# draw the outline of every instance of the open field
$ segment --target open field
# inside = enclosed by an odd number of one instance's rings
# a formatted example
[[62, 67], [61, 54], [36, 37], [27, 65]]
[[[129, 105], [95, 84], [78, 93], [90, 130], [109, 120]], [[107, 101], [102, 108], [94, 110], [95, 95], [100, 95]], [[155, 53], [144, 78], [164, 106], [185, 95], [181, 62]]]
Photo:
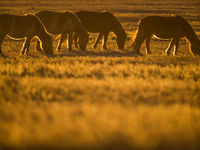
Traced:
[[[145, 48], [143, 44], [141, 51], [144, 55], [134, 55], [129, 47], [131, 43], [131, 39], [137, 27], [137, 22], [141, 16], [156, 14], [180, 14], [184, 17], [191, 23], [198, 35], [200, 32], [200, 4], [199, 0], [173, 0], [175, 1], [167, 0], [112, 0], [108, 1], [104, 0], [75, 0], [71, 1], [59, 0], [55, 1], [43, 0], [5, 0], [0, 0], [0, 13], [13, 13], [18, 14], [29, 13], [33, 13], [40, 10], [49, 10], [60, 11], [67, 10], [76, 11], [90, 9], [88, 10], [98, 11], [106, 9], [114, 13], [128, 33], [128, 37], [125, 51], [117, 50], [114, 34], [110, 34], [107, 46], [110, 50], [102, 50], [100, 43], [95, 51], [91, 48], [98, 34], [91, 34], [87, 51], [82, 51], [75, 49], [70, 53], [64, 44], [61, 52], [55, 52], [55, 57], [49, 59], [39, 52], [35, 52], [35, 41], [33, 38], [30, 49], [30, 54], [27, 56], [20, 56], [20, 51], [22, 47], [23, 41], [16, 41], [6, 38], [2, 45], [2, 50], [6, 57], [0, 57], [0, 150], [8, 149], [47, 150], [61, 149], [78, 150], [167, 150], [171, 149], [194, 150], [200, 150], [200, 56], [191, 56], [188, 50], [188, 43], [182, 38], [179, 49], [178, 56], [166, 56], [163, 51], [168, 47], [169, 41], [161, 41], [153, 39], [150, 46], [153, 55], [145, 55]], [[58, 41], [54, 41], [54, 50]]]

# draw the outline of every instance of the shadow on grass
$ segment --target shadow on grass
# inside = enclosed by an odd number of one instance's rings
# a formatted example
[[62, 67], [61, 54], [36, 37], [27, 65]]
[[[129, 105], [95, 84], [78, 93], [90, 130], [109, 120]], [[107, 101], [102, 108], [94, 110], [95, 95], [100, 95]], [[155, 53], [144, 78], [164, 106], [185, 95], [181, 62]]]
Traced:
[[88, 50], [90, 51], [85, 50], [87, 51], [77, 50], [72, 50], [72, 51], [55, 53], [54, 57], [62, 57], [66, 56], [69, 57], [82, 56], [86, 56], [97, 57], [101, 56], [108, 57], [133, 57], [142, 56], [137, 54], [136, 54], [132, 52], [125, 50], [122, 51], [118, 50], [119, 51], [112, 50], [108, 50], [92, 51]]
[[191, 146], [191, 144], [187, 145], [188, 143], [187, 144], [180, 140], [180, 143], [174, 144], [164, 139], [159, 139], [154, 143], [153, 144], [151, 140], [142, 146], [141, 143], [136, 143], [132, 142], [129, 138], [120, 134], [119, 135], [115, 135], [110, 137], [104, 141], [99, 140], [99, 142], [95, 143], [79, 145], [79, 141], [77, 139], [77, 145], [73, 145], [67, 144], [67, 140], [62, 139], [63, 141], [61, 142], [57, 140], [45, 143], [39, 143], [32, 141], [32, 143], [28, 144], [29, 143], [24, 143], [24, 145], [20, 145], [16, 146], [12, 145], [4, 145], [0, 148], [2, 148], [2, 150], [177, 150], [179, 149], [184, 150], [188, 150], [192, 148], [194, 150], [199, 150], [200, 146], [197, 142], [195, 145]]

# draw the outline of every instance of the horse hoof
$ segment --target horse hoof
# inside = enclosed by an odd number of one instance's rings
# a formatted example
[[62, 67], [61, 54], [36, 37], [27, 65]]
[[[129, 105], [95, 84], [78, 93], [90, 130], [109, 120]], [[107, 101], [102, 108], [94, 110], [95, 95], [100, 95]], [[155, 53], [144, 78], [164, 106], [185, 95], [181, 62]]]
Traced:
[[41, 52], [43, 50], [41, 49], [37, 49], [36, 47], [35, 51]]
[[5, 57], [1, 52], [0, 57]]
[[59, 52], [60, 52], [60, 48], [57, 48], [56, 51]]
[[108, 48], [107, 47], [103, 47], [104, 50], [108, 50]]
[[48, 59], [49, 58], [53, 58], [54, 56], [50, 54], [47, 54]]
[[96, 49], [97, 47], [97, 45], [95, 45], [91, 48]]
[[139, 51], [133, 51], [133, 53], [138, 55], [141, 54]]
[[165, 51], [165, 53], [168, 57], [170, 53], [169, 51]]
[[148, 55], [149, 55], [153, 54], [150, 52], [145, 53]]
[[78, 49], [79, 48], [78, 45], [74, 45], [76, 46], [74, 47]]

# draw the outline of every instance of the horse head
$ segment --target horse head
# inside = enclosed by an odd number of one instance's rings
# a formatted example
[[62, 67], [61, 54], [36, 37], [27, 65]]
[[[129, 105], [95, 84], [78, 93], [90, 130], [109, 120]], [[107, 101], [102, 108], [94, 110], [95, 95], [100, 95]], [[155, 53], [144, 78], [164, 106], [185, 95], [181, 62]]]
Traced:
[[48, 57], [52, 57], [53, 55], [53, 54], [52, 39], [50, 35], [46, 34], [47, 35], [42, 37], [44, 38], [40, 39], [42, 42], [41, 43], [41, 47], [45, 53]]
[[79, 46], [81, 50], [86, 50], [87, 44], [89, 40], [89, 33], [88, 35], [87, 31], [83, 30], [85, 31], [78, 31], [77, 34], [79, 38]]
[[189, 48], [191, 53], [194, 55], [200, 55], [200, 39], [199, 41], [192, 44], [190, 44]]
[[124, 47], [127, 35], [125, 31], [123, 29], [123, 31], [118, 33], [117, 36], [116, 40], [118, 48], [120, 49], [124, 49]]

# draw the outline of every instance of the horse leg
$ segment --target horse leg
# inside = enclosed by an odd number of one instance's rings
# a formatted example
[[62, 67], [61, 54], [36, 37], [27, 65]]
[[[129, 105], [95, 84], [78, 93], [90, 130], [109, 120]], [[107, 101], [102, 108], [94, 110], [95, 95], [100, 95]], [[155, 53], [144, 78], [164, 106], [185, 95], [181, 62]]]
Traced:
[[171, 48], [174, 46], [175, 41], [174, 37], [170, 42], [169, 46], [168, 47], [165, 51], [165, 52], [168, 56], [170, 53]]
[[26, 49], [25, 55], [26, 53], [26, 56], [29, 52], [30, 44], [30, 40], [31, 42], [32, 37], [29, 37], [26, 42], [27, 42]]
[[140, 52], [140, 48], [142, 44], [148, 35], [145, 33], [148, 33], [142, 30], [137, 30], [135, 34], [136, 34], [135, 40], [134, 41], [132, 45], [133, 45], [133, 51], [137, 54], [141, 53]]
[[100, 32], [98, 37], [93, 47], [93, 49], [96, 49], [97, 47], [97, 45], [100, 39], [102, 38], [103, 34], [104, 33]]
[[0, 37], [0, 55], [4, 56], [3, 55], [2, 50], [2, 43], [4, 39], [6, 34], [2, 34]]
[[136, 39], [133, 44], [134, 46], [133, 47], [133, 51], [138, 54], [140, 53], [140, 48], [145, 39], [146, 36], [143, 35], [142, 37], [138, 38], [136, 36]]
[[78, 44], [77, 39], [78, 41], [78, 36], [75, 32], [74, 37], [75, 47], [78, 48]]
[[107, 50], [108, 48], [106, 46], [107, 41], [109, 33], [105, 32], [107, 33], [104, 33], [103, 48], [103, 49]]
[[175, 42], [174, 48], [173, 55], [177, 55], [177, 53], [179, 45], [179, 39], [176, 39]]
[[25, 38], [25, 39], [21, 53], [21, 54], [26, 55], [28, 54], [30, 45], [30, 40], [31, 42], [32, 37], [29, 37]]
[[66, 38], [67, 37], [67, 33], [63, 33], [62, 32], [61, 37], [58, 44], [57, 49], [57, 51], [60, 51], [62, 44]]
[[150, 50], [150, 46], [149, 48], [151, 37], [153, 35], [149, 35], [148, 37], [147, 35], [146, 42], [146, 54], [152, 54]]
[[36, 51], [40, 51], [41, 53], [42, 50], [40, 46], [40, 42], [37, 38], [36, 40]]
[[27, 39], [27, 38], [26, 36], [24, 43], [23, 42], [23, 47], [21, 51], [21, 54], [24, 55], [25, 53], [26, 45], [25, 47]]
[[69, 32], [68, 41], [68, 48], [70, 52], [72, 49], [73, 36], [73, 32]]

